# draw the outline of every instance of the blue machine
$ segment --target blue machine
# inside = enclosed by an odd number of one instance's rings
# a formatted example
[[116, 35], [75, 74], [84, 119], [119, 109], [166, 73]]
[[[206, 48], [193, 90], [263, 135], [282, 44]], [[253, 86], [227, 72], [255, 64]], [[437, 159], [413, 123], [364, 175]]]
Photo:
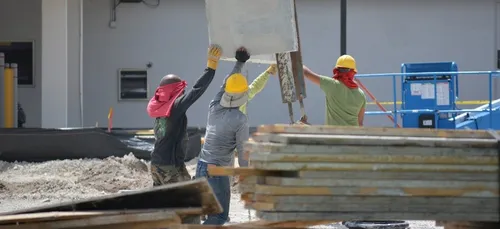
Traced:
[[[444, 110], [456, 110], [456, 99], [458, 96], [458, 75], [442, 74], [444, 75], [428, 75], [408, 76], [406, 75], [402, 77], [402, 101], [401, 110], [416, 110], [429, 109], [429, 112], [405, 113], [401, 114], [402, 120], [402, 124], [404, 128], [428, 128], [455, 129], [455, 119], [456, 113], [439, 113], [431, 111]], [[441, 62], [437, 63], [403, 63], [401, 67], [401, 73], [446, 72], [458, 72], [458, 66], [453, 62]]]

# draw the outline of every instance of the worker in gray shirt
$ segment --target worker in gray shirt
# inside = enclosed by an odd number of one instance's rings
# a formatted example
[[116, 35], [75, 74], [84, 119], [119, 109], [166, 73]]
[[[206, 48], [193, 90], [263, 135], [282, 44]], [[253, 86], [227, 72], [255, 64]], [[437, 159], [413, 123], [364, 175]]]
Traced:
[[237, 148], [239, 167], [248, 167], [248, 162], [243, 156], [243, 146], [249, 137], [249, 129], [246, 115], [238, 108], [248, 101], [248, 84], [245, 76], [241, 74], [241, 69], [250, 56], [246, 49], [241, 48], [236, 51], [235, 57], [237, 61], [232, 72], [226, 77], [220, 90], [215, 97], [210, 103], [205, 138], [205, 142], [201, 151], [196, 171], [196, 177], [206, 177], [224, 211], [219, 214], [209, 215], [203, 224], [208, 225], [222, 225], [227, 222], [229, 213], [230, 199], [231, 194], [229, 177], [225, 176], [220, 176], [212, 177], [208, 175], [208, 168], [218, 166], [231, 166], [234, 150]]

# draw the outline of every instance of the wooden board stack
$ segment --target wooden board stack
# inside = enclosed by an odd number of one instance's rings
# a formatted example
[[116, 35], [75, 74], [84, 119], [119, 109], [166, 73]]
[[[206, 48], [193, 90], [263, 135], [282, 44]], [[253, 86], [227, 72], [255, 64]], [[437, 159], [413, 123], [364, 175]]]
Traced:
[[240, 175], [240, 190], [247, 207], [256, 210], [258, 217], [264, 220], [275, 221], [304, 220], [428, 220], [500, 222], [499, 209], [499, 166], [497, 133], [485, 131], [419, 129], [375, 128], [308, 126], [271, 125], [259, 127], [253, 138], [254, 142], [247, 142], [246, 147], [249, 153], [251, 168], [216, 168], [210, 171], [211, 175]]

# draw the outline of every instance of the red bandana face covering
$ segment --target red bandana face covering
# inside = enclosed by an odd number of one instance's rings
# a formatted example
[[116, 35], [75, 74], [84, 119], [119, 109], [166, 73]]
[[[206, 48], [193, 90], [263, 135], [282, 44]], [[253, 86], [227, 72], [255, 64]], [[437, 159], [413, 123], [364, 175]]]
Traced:
[[356, 73], [354, 70], [350, 70], [346, 72], [340, 71], [339, 69], [335, 68], [333, 70], [333, 78], [341, 82], [346, 86], [351, 89], [359, 88], [358, 87], [358, 86], [354, 81], [354, 77]]
[[184, 81], [180, 81], [182, 82], [173, 83], [161, 86], [156, 89], [155, 95], [151, 99], [148, 104], [147, 109], [148, 115], [153, 118], [164, 117], [169, 117], [171, 112], [172, 107], [175, 100], [183, 93], [185, 88], [188, 84]]

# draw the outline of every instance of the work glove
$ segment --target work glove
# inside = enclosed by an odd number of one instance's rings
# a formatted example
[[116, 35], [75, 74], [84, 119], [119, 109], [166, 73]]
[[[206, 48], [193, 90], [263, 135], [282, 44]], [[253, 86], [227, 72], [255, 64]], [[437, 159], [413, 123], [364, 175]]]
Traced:
[[218, 65], [219, 60], [222, 54], [222, 49], [219, 45], [211, 44], [208, 50], [207, 65], [207, 67], [211, 69], [216, 70]]
[[245, 63], [250, 57], [250, 55], [245, 48], [242, 47], [238, 49], [235, 54], [235, 59], [239, 62]]
[[277, 70], [277, 65], [275, 64], [271, 64], [267, 69], [266, 71], [268, 74], [275, 75]]

